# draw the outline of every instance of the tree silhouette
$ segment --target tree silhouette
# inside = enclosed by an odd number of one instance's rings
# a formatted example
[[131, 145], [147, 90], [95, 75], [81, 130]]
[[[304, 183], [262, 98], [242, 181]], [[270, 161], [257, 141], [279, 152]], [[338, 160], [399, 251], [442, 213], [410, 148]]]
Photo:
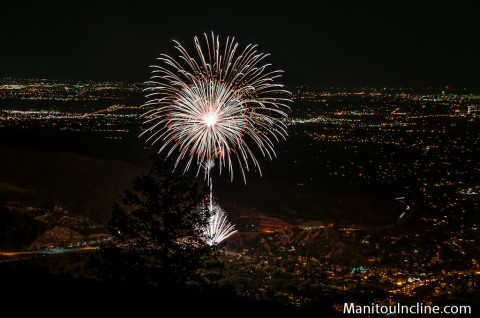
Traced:
[[114, 203], [111, 221], [108, 225], [113, 239], [102, 246], [111, 278], [129, 283], [169, 286], [185, 286], [199, 281], [202, 268], [210, 253], [209, 249], [205, 248], [198, 243], [199, 226], [206, 223], [208, 215], [196, 213], [195, 208], [200, 201], [201, 195], [198, 190], [198, 186], [192, 182], [192, 179], [173, 170], [173, 165], [166, 161], [161, 161], [155, 158], [153, 168], [149, 174], [135, 178], [132, 184], [132, 189], [126, 191], [126, 196], [122, 204]]

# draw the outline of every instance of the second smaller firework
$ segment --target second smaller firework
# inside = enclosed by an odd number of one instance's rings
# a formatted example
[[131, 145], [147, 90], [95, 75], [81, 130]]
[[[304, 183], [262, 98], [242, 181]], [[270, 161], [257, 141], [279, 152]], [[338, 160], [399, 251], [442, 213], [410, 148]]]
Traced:
[[201, 203], [197, 209], [198, 213], [200, 213], [207, 216], [207, 220], [206, 224], [202, 225], [199, 230], [201, 234], [200, 238], [206, 245], [211, 246], [215, 246], [219, 244], [226, 239], [237, 232], [237, 230], [234, 230], [234, 225], [229, 222], [227, 218], [227, 212], [223, 209], [216, 203], [211, 203], [207, 204]]

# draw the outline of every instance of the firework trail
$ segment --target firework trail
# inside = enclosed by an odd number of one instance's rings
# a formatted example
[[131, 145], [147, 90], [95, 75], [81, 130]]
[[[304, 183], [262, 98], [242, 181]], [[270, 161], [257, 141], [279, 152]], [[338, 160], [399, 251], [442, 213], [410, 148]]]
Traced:
[[[150, 134], [147, 141], [161, 144], [159, 152], [166, 152], [166, 157], [176, 154], [175, 168], [182, 160], [186, 161], [184, 172], [188, 170], [193, 163], [197, 165], [197, 175], [202, 169], [210, 187], [207, 224], [201, 227], [201, 241], [210, 246], [216, 245], [236, 232], [232, 224], [227, 221], [227, 213], [212, 201], [212, 188], [211, 171], [217, 163], [220, 175], [226, 165], [233, 181], [233, 163], [237, 162], [245, 182], [245, 171], [249, 171], [249, 163], [257, 167], [261, 176], [261, 170], [254, 153], [256, 151], [271, 159], [275, 156], [274, 143], [287, 136], [285, 121], [287, 115], [284, 111], [290, 99], [286, 98], [290, 93], [283, 89], [283, 85], [274, 82], [281, 76], [282, 71], [269, 69], [270, 65], [264, 62], [268, 54], [258, 53], [255, 45], [248, 45], [242, 50], [234, 38], [228, 37], [222, 47], [218, 36], [212, 33], [210, 38], [204, 33], [205, 46], [201, 45], [199, 39], [195, 37], [196, 58], [192, 57], [180, 43], [174, 41], [175, 47], [179, 54], [178, 60], [162, 53], [158, 59], [161, 65], [153, 65], [151, 80], [146, 83], [150, 86], [145, 90], [148, 101], [144, 106], [153, 108], [144, 114], [146, 129], [142, 134]], [[198, 212], [207, 215], [204, 210], [205, 206], [201, 205]]]

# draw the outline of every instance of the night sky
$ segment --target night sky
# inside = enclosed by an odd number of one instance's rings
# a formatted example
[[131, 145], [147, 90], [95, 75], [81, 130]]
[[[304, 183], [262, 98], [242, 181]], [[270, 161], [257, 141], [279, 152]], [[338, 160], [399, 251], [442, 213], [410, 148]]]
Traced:
[[[287, 71], [284, 80], [287, 84], [306, 84], [314, 86], [404, 86], [415, 87], [442, 86], [478, 88], [480, 81], [480, 10], [480, 6], [473, 1], [424, 2], [421, 6], [400, 1], [387, 5], [382, 2], [363, 4], [345, 2], [313, 8], [303, 7], [283, 7], [279, 4], [267, 10], [259, 10], [245, 5], [245, 11], [239, 1], [235, 7], [195, 10], [179, 0], [166, 7], [163, 1], [148, 2], [130, 1], [128, 5], [99, 0], [97, 4], [81, 1], [67, 2], [51, 2], [30, 4], [25, 2], [3, 3], [0, 12], [0, 77], [20, 77], [77, 80], [104, 80], [134, 82], [142, 82], [148, 79], [150, 65], [160, 53], [173, 53], [172, 39], [178, 40], [188, 48], [192, 48], [193, 36], [212, 31], [224, 38], [228, 35], [236, 37], [242, 46], [252, 42], [259, 44], [259, 50], [273, 54], [269, 60], [275, 67]], [[179, 7], [171, 6], [178, 1]]]

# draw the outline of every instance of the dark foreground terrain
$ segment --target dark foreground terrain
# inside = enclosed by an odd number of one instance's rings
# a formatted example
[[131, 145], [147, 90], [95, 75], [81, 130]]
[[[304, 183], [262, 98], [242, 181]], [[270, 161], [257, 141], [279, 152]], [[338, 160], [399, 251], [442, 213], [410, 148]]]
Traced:
[[[93, 278], [79, 277], [73, 277], [80, 272], [78, 268], [69, 273], [52, 273], [50, 269], [45, 268], [46, 263], [55, 262], [61, 262], [68, 263], [73, 261], [64, 255], [48, 260], [38, 260], [21, 262], [13, 264], [0, 264], [0, 279], [2, 291], [2, 311], [7, 310], [24, 315], [29, 314], [55, 316], [93, 316], [104, 315], [111, 317], [115, 315], [139, 317], [153, 316], [162, 317], [193, 315], [206, 315], [210, 317], [218, 317], [247, 315], [256, 317], [265, 315], [280, 316], [293, 316], [310, 311], [269, 301], [260, 301], [239, 296], [224, 290], [206, 289], [194, 291], [190, 291], [179, 289], [167, 289], [162, 286], [154, 287], [138, 286], [112, 282], [103, 282]], [[330, 316], [336, 316], [335, 312], [326, 308], [325, 310], [316, 308], [314, 313]], [[96, 258], [96, 256], [77, 256], [75, 261]], [[83, 274], [97, 270], [91, 267], [83, 270]]]

